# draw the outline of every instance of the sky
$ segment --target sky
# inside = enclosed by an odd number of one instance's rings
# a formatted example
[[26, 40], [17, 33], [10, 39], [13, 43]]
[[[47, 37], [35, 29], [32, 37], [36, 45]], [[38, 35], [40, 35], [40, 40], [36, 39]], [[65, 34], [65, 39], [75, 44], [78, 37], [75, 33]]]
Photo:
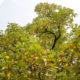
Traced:
[[35, 12], [34, 11], [35, 6], [39, 3], [41, 2], [45, 2], [58, 4], [64, 6], [74, 9], [74, 13], [75, 11], [78, 15], [76, 17], [74, 22], [80, 24], [80, 0], [0, 0], [0, 30], [5, 30], [7, 27], [8, 23], [16, 23], [22, 26], [24, 26], [28, 23], [31, 23], [34, 17], [35, 18], [37, 16]]

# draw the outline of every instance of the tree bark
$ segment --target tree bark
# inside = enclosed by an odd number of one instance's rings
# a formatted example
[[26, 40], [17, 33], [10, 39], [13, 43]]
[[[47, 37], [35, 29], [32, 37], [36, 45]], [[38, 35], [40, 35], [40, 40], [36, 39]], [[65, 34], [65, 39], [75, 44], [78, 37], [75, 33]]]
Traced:
[[56, 38], [56, 37], [55, 37], [52, 47], [53, 50], [57, 41]]
[[57, 38], [56, 35], [53, 43], [52, 48], [53, 49], [54, 49], [57, 42], [61, 35], [60, 34]]

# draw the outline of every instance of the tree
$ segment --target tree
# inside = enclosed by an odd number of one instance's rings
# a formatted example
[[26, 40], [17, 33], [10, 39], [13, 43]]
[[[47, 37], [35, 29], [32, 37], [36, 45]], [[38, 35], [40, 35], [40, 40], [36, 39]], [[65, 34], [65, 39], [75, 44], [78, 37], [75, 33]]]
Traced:
[[[15, 23], [9, 23], [6, 30], [4, 34], [1, 30], [0, 35], [0, 80], [79, 80], [80, 78], [80, 25], [74, 24], [73, 23], [73, 19], [75, 16], [75, 14], [73, 10], [65, 7], [61, 7], [60, 5], [44, 3], [39, 3], [35, 8], [35, 10], [38, 15], [33, 21], [31, 24], [27, 24], [26, 26], [22, 27], [19, 25]], [[70, 33], [67, 32], [67, 30], [70, 30]]]
[[[71, 28], [71, 27], [73, 20], [74, 16], [75, 18], [75, 14], [72, 9], [70, 9], [65, 7], [59, 6], [61, 5], [51, 4], [46, 3], [42, 3], [38, 4], [35, 8], [35, 12], [39, 15], [33, 20], [32, 27], [30, 27], [34, 32], [33, 33], [37, 35], [38, 33], [41, 38], [42, 36], [41, 41], [42, 39], [42, 44], [44, 45], [48, 44], [47, 45], [51, 44], [52, 48], [53, 49], [54, 49], [56, 44], [61, 37], [63, 38], [67, 38], [65, 36], [67, 32], [67, 28], [65, 27]], [[43, 42], [44, 40], [45, 42], [44, 43], [46, 44], [43, 44]]]
[[[27, 33], [26, 34], [24, 28], [15, 23], [9, 23], [6, 30], [5, 30], [5, 34], [2, 34], [1, 38], [0, 39], [1, 43], [0, 42], [1, 52], [4, 52], [7, 51], [8, 53], [11, 53], [12, 52], [12, 53], [16, 53], [15, 48], [16, 46], [15, 45], [16, 45], [17, 41], [21, 41], [21, 38], [22, 36], [26, 36], [26, 37], [29, 35]], [[26, 36], [27, 35], [27, 36]]]

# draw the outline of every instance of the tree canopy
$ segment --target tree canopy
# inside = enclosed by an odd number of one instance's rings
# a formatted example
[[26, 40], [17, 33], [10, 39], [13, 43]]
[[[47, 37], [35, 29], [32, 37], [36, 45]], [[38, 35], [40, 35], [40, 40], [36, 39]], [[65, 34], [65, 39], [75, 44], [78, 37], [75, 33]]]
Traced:
[[[53, 50], [59, 38], [62, 37], [62, 39], [67, 37], [65, 37], [65, 36], [67, 32], [67, 28], [65, 27], [71, 28], [72, 26], [73, 19], [75, 16], [76, 14], [72, 11], [74, 10], [64, 7], [63, 7], [59, 5], [45, 3], [41, 3], [39, 4], [35, 7], [35, 11], [38, 15], [33, 21], [31, 25], [30, 24], [31, 27], [29, 28], [31, 28], [29, 32], [33, 34], [37, 34], [35, 35], [39, 34], [37, 35], [41, 38], [43, 46], [46, 45], [51, 45], [52, 47]], [[45, 38], [46, 36], [46, 41], [45, 41], [43, 45], [43, 42]]]
[[52, 4], [46, 3], [39, 3], [41, 4], [37, 4], [35, 8], [35, 12], [37, 13], [37, 17], [33, 19], [32, 23], [30, 23], [23, 27], [15, 23], [9, 23], [7, 26], [7, 28], [4, 34], [1, 30], [0, 35], [0, 80], [79, 80], [80, 78], [80, 38], [80, 25], [76, 24], [73, 23], [74, 18], [76, 15], [72, 9], [60, 6], [53, 3]]

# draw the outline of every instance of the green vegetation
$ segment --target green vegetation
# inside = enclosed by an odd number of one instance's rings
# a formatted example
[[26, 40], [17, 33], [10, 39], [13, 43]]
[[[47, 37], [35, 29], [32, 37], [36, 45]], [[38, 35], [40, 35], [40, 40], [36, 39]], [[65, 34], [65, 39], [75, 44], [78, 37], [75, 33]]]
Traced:
[[[19, 25], [15, 23], [9, 23], [6, 30], [5, 29], [5, 33], [1, 32], [0, 33], [0, 80], [79, 80], [80, 78], [80, 26], [76, 24], [73, 23], [74, 18], [76, 15], [72, 9], [60, 6], [60, 5], [44, 3], [41, 3], [37, 5], [36, 4], [35, 11], [38, 15], [35, 19], [33, 19], [32, 23], [25, 25], [27, 26], [22, 27]], [[70, 31], [69, 33], [67, 32]]]

